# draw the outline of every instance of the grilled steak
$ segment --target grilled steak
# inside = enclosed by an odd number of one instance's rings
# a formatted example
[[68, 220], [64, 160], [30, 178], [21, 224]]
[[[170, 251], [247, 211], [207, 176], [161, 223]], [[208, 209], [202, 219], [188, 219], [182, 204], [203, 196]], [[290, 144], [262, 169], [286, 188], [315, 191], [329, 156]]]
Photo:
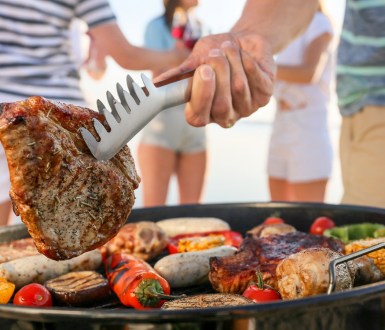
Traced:
[[138, 186], [140, 180], [136, 172], [133, 160], [128, 147], [124, 147], [111, 161], [97, 161], [90, 153], [79, 132], [79, 128], [83, 126], [95, 133], [90, 119], [95, 118], [105, 123], [102, 116], [91, 110], [75, 106], [51, 102], [41, 97], [32, 97], [22, 102], [2, 104], [0, 120], [0, 140], [5, 150], [10, 172], [11, 188], [10, 193], [15, 213], [20, 215], [35, 243], [38, 250], [49, 258], [57, 260], [71, 258], [98, 247], [110, 240], [125, 223], [135, 200], [134, 191]]
[[334, 251], [343, 252], [343, 244], [338, 240], [316, 235], [312, 235], [301, 232], [294, 232], [283, 235], [274, 235], [258, 238], [254, 238], [251, 236], [245, 238], [238, 252], [234, 255], [226, 257], [219, 257], [211, 258], [210, 265], [209, 279], [214, 289], [219, 292], [226, 293], [242, 293], [251, 281], [257, 281], [256, 271], [260, 271], [266, 284], [267, 284], [278, 290], [276, 274], [276, 268], [279, 261], [292, 254], [311, 247], [326, 247]]

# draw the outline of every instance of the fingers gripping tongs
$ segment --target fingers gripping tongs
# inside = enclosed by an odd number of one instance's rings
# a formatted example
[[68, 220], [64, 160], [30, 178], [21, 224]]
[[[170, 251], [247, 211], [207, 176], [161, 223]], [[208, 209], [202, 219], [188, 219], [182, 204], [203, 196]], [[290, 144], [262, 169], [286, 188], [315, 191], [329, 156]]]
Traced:
[[97, 106], [99, 111], [105, 118], [111, 130], [107, 130], [97, 119], [93, 119], [94, 128], [98, 135], [98, 139], [93, 136], [90, 131], [83, 127], [80, 128], [80, 132], [84, 140], [94, 157], [99, 160], [110, 160], [123, 147], [146, 125], [160, 112], [171, 107], [185, 103], [189, 101], [191, 90], [191, 79], [186, 79], [193, 76], [194, 71], [190, 71], [184, 74], [153, 84], [149, 78], [142, 74], [142, 80], [145, 87], [139, 87], [128, 74], [127, 79], [127, 85], [129, 92], [123, 89], [121, 85], [117, 83], [117, 92], [120, 102], [117, 101], [110, 92], [105, 93], [112, 112], [107, 110], [103, 103], [98, 99]]

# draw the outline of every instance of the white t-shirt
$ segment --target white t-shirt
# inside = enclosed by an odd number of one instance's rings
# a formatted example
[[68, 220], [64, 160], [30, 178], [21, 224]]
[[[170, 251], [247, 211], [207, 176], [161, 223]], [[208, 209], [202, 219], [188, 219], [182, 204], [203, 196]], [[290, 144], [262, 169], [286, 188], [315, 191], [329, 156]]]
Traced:
[[[278, 99], [284, 100], [294, 108], [299, 106], [304, 107], [325, 107], [329, 102], [333, 84], [334, 66], [334, 59], [331, 45], [328, 50], [327, 55], [328, 57], [324, 69], [319, 79], [316, 83], [308, 84], [295, 84], [277, 80], [274, 92], [274, 96]], [[277, 55], [276, 61], [278, 65], [283, 65], [294, 66], [302, 64], [304, 53], [309, 44], [324, 33], [333, 34], [333, 28], [328, 18], [322, 12], [317, 12], [306, 31], [301, 36], [296, 39], [283, 51]]]

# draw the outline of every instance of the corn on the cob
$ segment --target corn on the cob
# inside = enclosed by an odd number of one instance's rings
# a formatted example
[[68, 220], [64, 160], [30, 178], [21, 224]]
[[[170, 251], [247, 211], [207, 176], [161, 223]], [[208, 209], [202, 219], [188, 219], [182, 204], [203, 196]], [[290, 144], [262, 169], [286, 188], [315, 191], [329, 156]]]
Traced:
[[223, 235], [217, 235], [213, 234], [206, 237], [193, 237], [180, 239], [178, 243], [178, 251], [181, 252], [188, 252], [199, 251], [208, 249], [224, 245], [225, 241], [225, 239]]
[[[346, 245], [345, 246], [345, 254], [349, 254], [369, 247], [377, 244], [385, 242], [385, 238], [376, 238], [374, 239], [365, 239], [354, 241]], [[381, 249], [377, 250], [366, 255], [371, 258], [372, 258], [374, 263], [379, 270], [380, 270], [383, 275], [385, 275], [385, 249]]]

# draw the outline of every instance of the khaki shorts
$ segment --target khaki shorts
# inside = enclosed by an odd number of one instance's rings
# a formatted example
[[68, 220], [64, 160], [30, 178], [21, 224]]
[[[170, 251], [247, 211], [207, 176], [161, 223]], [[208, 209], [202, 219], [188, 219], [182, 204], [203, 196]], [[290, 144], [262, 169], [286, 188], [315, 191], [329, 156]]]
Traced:
[[344, 189], [344, 195], [341, 203], [372, 206], [385, 208], [385, 106], [366, 106], [360, 112], [349, 117], [343, 117], [341, 130], [340, 143], [341, 170]]

